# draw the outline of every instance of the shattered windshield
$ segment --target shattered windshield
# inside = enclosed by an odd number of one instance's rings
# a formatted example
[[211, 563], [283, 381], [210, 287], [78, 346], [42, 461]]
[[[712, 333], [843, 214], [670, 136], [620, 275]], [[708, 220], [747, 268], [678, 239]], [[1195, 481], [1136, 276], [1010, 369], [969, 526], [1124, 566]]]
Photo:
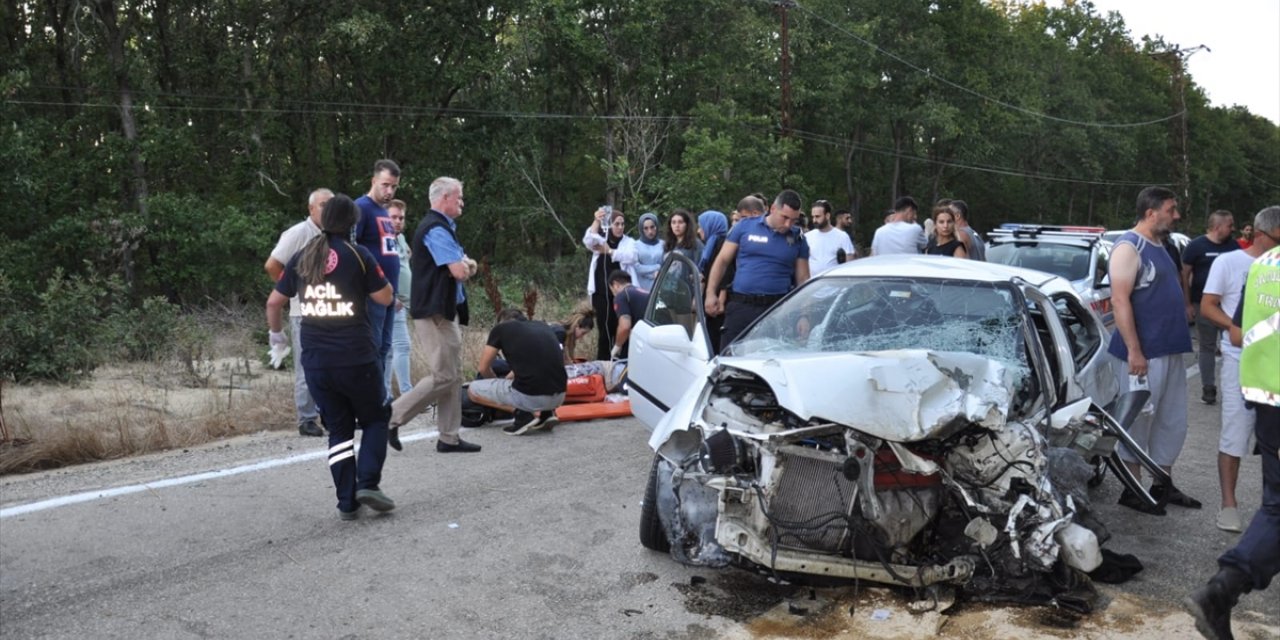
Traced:
[[726, 351], [726, 355], [759, 357], [774, 353], [861, 352], [912, 349], [971, 353], [998, 360], [1016, 370], [1026, 370], [1026, 354], [1020, 328], [1020, 317], [1010, 285], [966, 280], [931, 280], [900, 278], [828, 277], [813, 281], [773, 310]]
[[995, 244], [987, 248], [987, 261], [1032, 269], [1056, 275], [1072, 281], [1090, 278], [1090, 248], [1076, 245], [1043, 243], [1031, 241], [1016, 241]]

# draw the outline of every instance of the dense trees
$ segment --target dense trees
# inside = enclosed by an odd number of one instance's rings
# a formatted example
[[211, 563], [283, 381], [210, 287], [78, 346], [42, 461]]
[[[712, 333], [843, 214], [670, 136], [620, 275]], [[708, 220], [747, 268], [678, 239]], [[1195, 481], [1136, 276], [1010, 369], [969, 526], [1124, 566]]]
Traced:
[[[626, 210], [728, 208], [744, 193], [794, 186], [806, 196], [856, 206], [863, 238], [895, 195], [964, 197], [982, 229], [1008, 219], [1122, 225], [1138, 187], [1156, 182], [1182, 188], [1180, 92], [1164, 41], [1134, 45], [1118, 15], [1101, 15], [1084, 0], [1059, 9], [1021, 2], [965, 0], [807, 0], [789, 9], [793, 130], [780, 130], [780, 9], [767, 0], [524, 0], [350, 3], [328, 0], [2, 0], [3, 57], [0, 63], [0, 196], [5, 200], [0, 268], [13, 286], [43, 291], [49, 274], [118, 274], [137, 300], [154, 293], [184, 304], [221, 296], [260, 296], [260, 265], [277, 233], [305, 212], [304, 196], [319, 185], [358, 195], [365, 190], [371, 161], [387, 155], [403, 165], [402, 196], [421, 212], [431, 178], [446, 173], [467, 181], [466, 244], [495, 264], [541, 263], [571, 253], [593, 206], [608, 200]], [[1242, 109], [1210, 107], [1191, 77], [1185, 84], [1190, 232], [1210, 208], [1249, 213], [1280, 199], [1280, 128]]]

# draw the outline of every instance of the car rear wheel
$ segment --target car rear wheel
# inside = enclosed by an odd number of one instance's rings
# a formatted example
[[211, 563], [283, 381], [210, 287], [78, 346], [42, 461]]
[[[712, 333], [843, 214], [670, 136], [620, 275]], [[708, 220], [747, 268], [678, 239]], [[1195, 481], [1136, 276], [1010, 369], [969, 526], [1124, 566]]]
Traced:
[[648, 549], [661, 552], [670, 552], [670, 544], [660, 518], [658, 510], [657, 491], [659, 467], [661, 460], [661, 456], [655, 455], [649, 474], [640, 515], [640, 541], [643, 546]]

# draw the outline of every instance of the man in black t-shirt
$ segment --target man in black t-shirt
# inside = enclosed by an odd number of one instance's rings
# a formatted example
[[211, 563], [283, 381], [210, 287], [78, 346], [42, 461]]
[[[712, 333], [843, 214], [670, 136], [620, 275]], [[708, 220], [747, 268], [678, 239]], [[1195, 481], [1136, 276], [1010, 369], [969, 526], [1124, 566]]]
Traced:
[[1217, 388], [1215, 374], [1215, 358], [1218, 347], [1218, 328], [1199, 312], [1202, 295], [1212, 263], [1223, 253], [1239, 250], [1239, 246], [1232, 237], [1234, 228], [1233, 216], [1229, 211], [1219, 210], [1210, 214], [1205, 234], [1193, 239], [1182, 252], [1182, 277], [1189, 294], [1189, 300], [1195, 312], [1198, 346], [1198, 363], [1202, 386], [1202, 403], [1213, 405], [1217, 399]]
[[[568, 379], [563, 362], [562, 349], [551, 326], [543, 322], [529, 321], [523, 313], [514, 309], [505, 309], [497, 316], [498, 323], [490, 332], [478, 366], [479, 372], [483, 379], [472, 382], [467, 389], [472, 402], [513, 413], [515, 421], [503, 430], [510, 435], [521, 435], [530, 431], [552, 428], [556, 422], [555, 409], [563, 403]], [[495, 378], [493, 364], [500, 351], [512, 371], [506, 378]]]
[[609, 276], [609, 287], [614, 297], [613, 308], [618, 320], [618, 326], [610, 356], [615, 359], [628, 357], [629, 335], [634, 325], [643, 317], [649, 301], [649, 292], [632, 285], [630, 275], [623, 270], [616, 270]]

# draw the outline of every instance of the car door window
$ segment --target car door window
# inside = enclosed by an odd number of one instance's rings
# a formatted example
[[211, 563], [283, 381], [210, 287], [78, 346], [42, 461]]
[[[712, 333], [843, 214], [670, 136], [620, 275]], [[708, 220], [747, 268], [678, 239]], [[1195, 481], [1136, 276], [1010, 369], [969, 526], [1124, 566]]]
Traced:
[[1103, 278], [1107, 275], [1109, 266], [1109, 252], [1106, 243], [1099, 242], [1095, 249], [1095, 266], [1093, 276], [1093, 284], [1094, 288], [1102, 288]]
[[1053, 297], [1054, 305], [1059, 317], [1067, 332], [1072, 358], [1078, 368], [1083, 367], [1102, 345], [1102, 337], [1095, 324], [1081, 304], [1066, 294]]
[[649, 306], [645, 314], [645, 320], [651, 324], [658, 326], [677, 324], [683, 327], [691, 340], [694, 336], [694, 330], [701, 320], [701, 307], [700, 303], [701, 287], [700, 274], [689, 260], [673, 252], [668, 258], [655, 282], [654, 289], [651, 293]]

